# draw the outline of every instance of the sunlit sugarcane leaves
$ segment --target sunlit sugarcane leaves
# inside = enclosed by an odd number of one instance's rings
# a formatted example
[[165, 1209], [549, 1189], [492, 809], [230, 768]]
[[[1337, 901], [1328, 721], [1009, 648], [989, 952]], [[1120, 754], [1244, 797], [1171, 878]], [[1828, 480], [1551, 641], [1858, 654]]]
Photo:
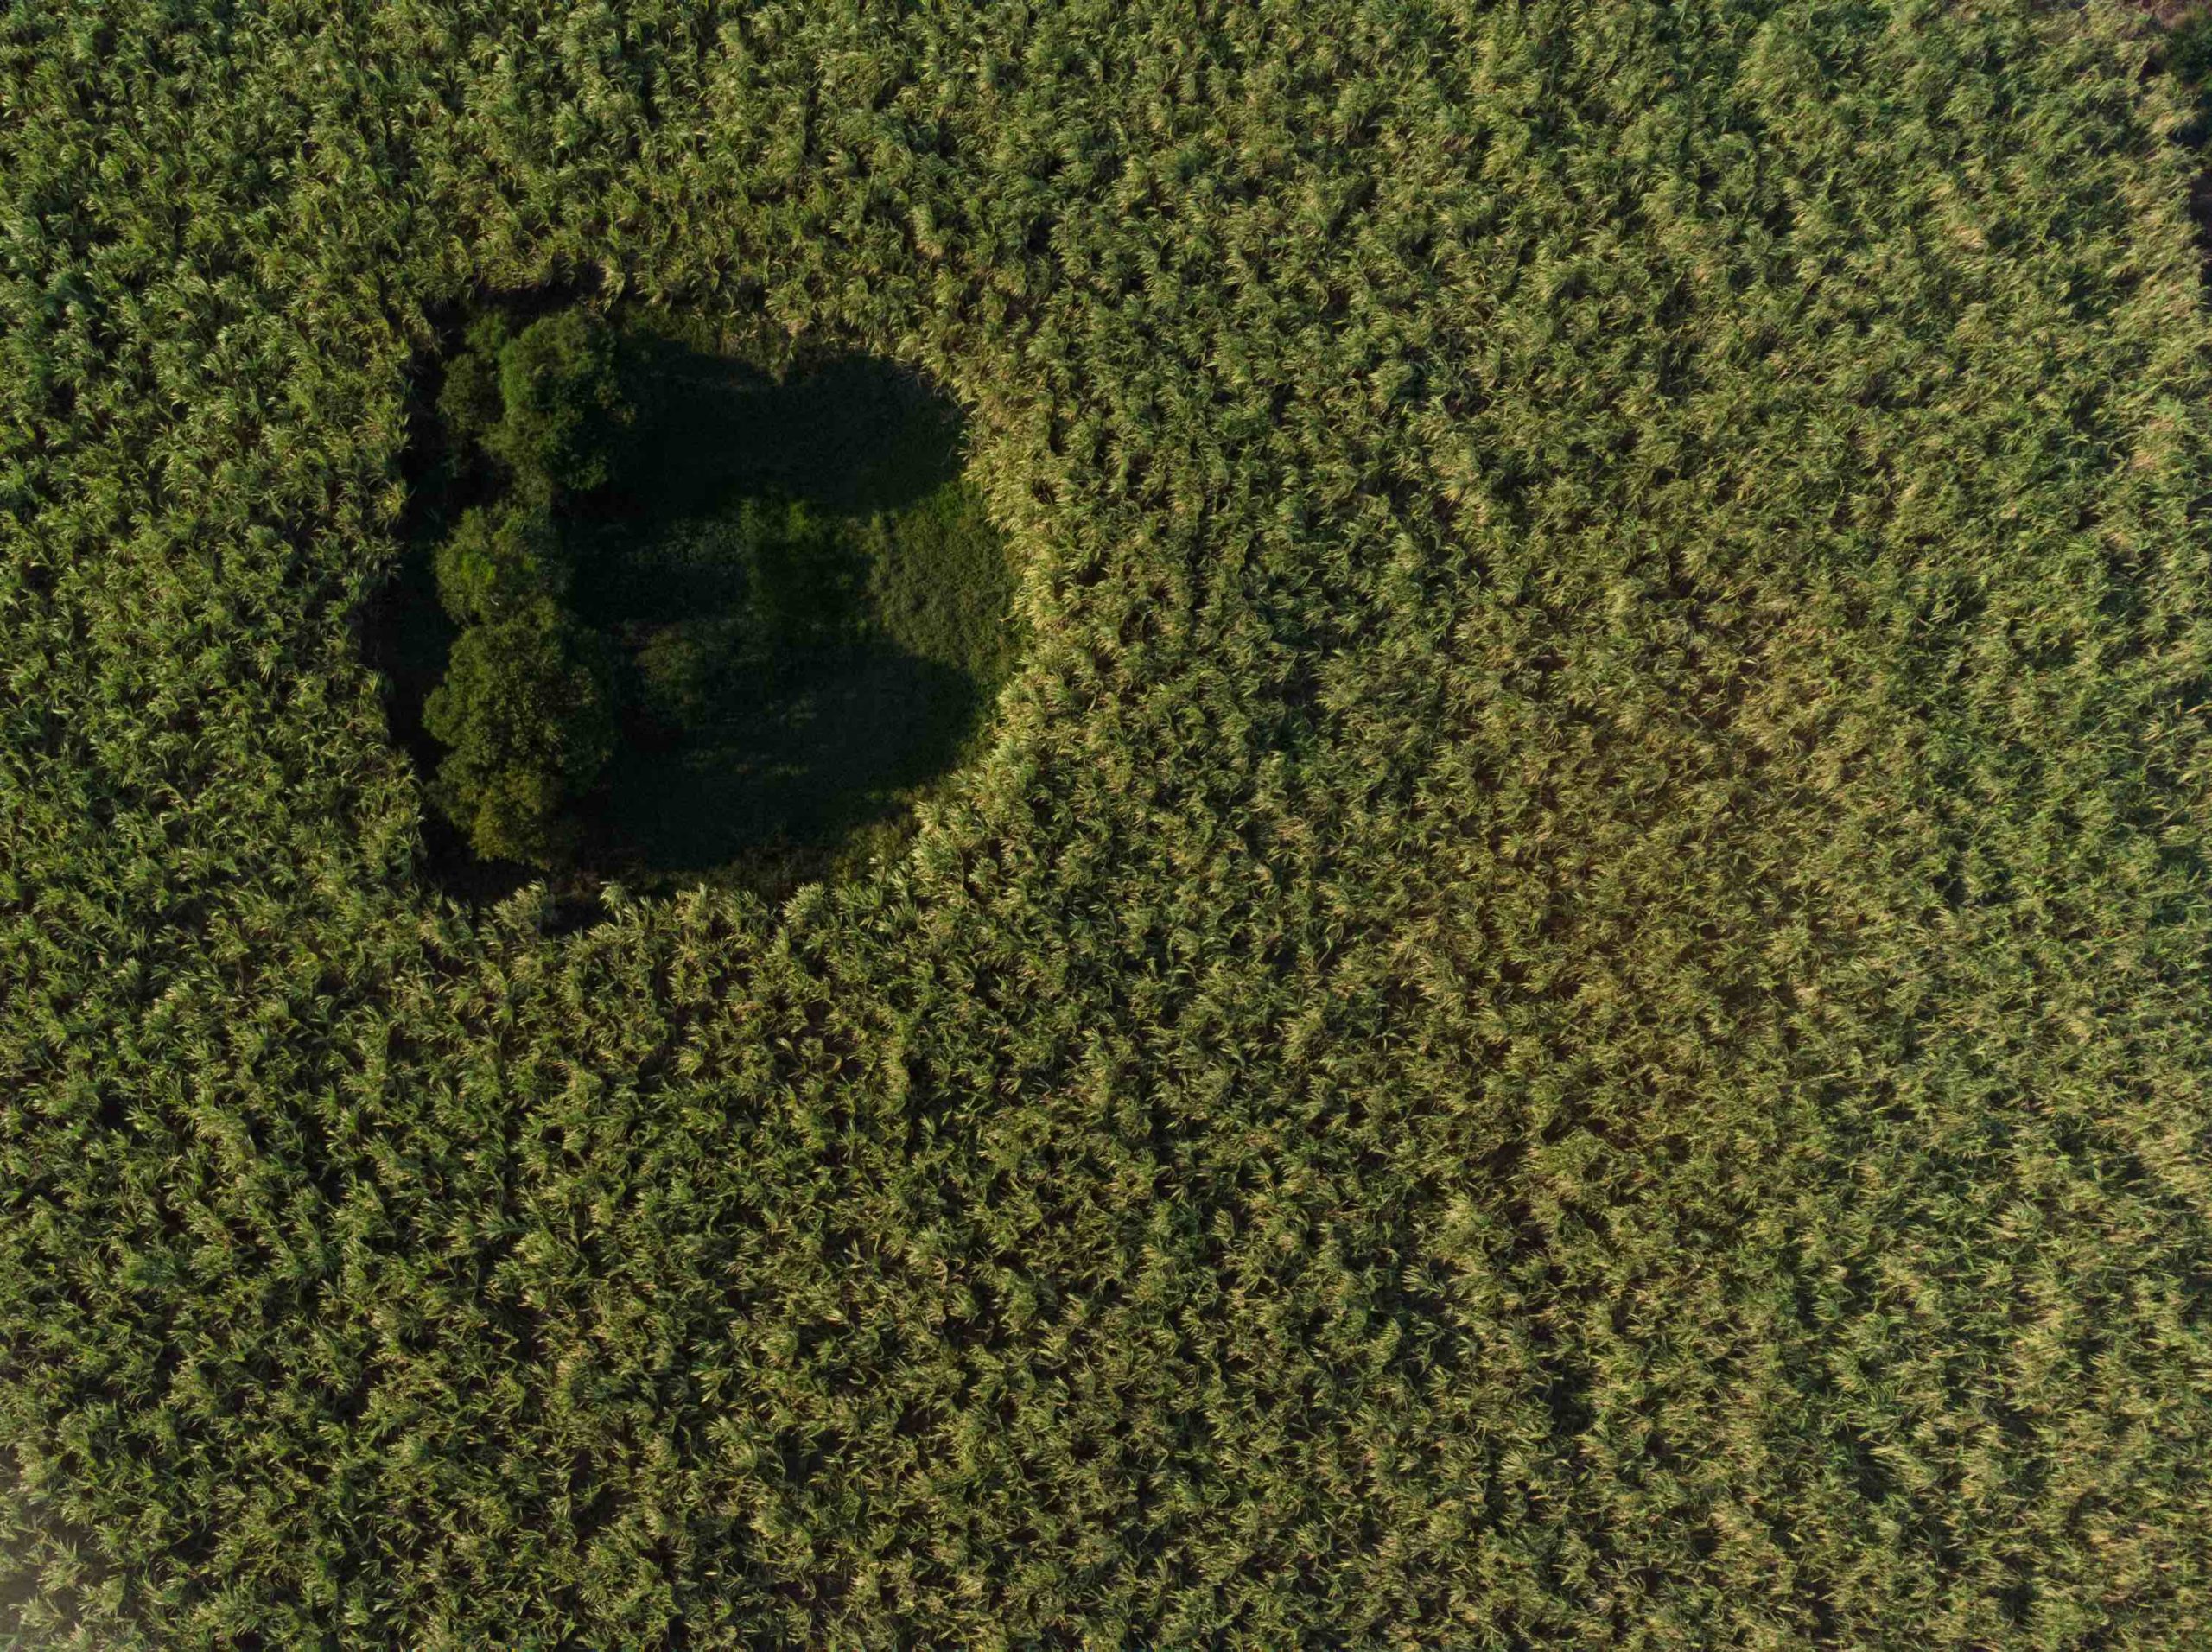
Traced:
[[[2203, 1636], [2204, 1126], [2202, 318], [2171, 98], [2110, 7], [1236, 7], [1209, 16], [1087, 3], [1050, 9], [378, 7], [367, 16], [17, 10], [4, 29], [6, 617], [0, 1383], [7, 1630], [34, 1645], [765, 1644], [2186, 1645]], [[627, 294], [738, 306], [910, 359], [977, 409], [976, 475], [1017, 545], [1035, 640], [993, 760], [935, 805], [910, 861], [771, 914], [741, 896], [634, 902], [565, 937], [541, 899], [459, 915], [416, 883], [416, 798], [346, 633], [346, 608], [389, 561], [404, 375], [429, 307], [597, 270]]]

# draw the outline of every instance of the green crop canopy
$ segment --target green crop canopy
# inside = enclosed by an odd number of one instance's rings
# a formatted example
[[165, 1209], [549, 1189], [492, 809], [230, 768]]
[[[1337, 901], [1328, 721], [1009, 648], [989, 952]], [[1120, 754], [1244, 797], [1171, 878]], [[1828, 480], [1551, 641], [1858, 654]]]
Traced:
[[22, 0], [0, 10], [0, 1645], [125, 1652], [832, 1648], [2180, 1649], [2212, 1636], [2212, 340], [2189, 206], [2196, 109], [2147, 15], [2112, 0]]

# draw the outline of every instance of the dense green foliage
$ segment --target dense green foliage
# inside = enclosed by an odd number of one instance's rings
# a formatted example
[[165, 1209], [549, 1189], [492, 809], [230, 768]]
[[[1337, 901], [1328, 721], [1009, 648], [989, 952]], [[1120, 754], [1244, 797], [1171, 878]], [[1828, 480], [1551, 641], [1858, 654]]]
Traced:
[[556, 867], [573, 857], [579, 829], [562, 811], [591, 788], [616, 746], [612, 651], [563, 606], [574, 574], [555, 502], [605, 486], [617, 473], [621, 435], [636, 416], [620, 384], [613, 328], [580, 308], [569, 306], [514, 329], [497, 310], [474, 325], [439, 397], [448, 454], [479, 446], [504, 467], [508, 492], [495, 504], [468, 507], [434, 553], [437, 592], [448, 615], [464, 627], [451, 643], [448, 669], [423, 706], [424, 728], [447, 748], [428, 796], [460, 828], [476, 855]]
[[[2206, 982], [2212, 369], [2174, 92], [2111, 0], [1712, 0], [975, 3], [194, 5], [29, 0], [0, 22], [0, 1637], [82, 1648], [969, 1645], [2179, 1648], [2212, 1635], [2212, 1007]], [[996, 734], [877, 873], [768, 905], [743, 889], [622, 900], [605, 924], [548, 935], [541, 889], [473, 912], [425, 883], [421, 792], [358, 650], [354, 619], [399, 559], [410, 366], [469, 295], [594, 277], [636, 306], [710, 311], [926, 372], [970, 409], [971, 475], [1014, 549], [1031, 645], [1002, 690]]]
[[536, 603], [559, 603], [566, 595], [574, 575], [568, 550], [550, 509], [542, 504], [502, 501], [499, 505], [474, 505], [463, 512], [451, 533], [436, 545], [434, 564], [437, 593], [450, 619], [464, 626], [495, 621]]
[[[987, 734], [984, 708], [1019, 654], [1007, 547], [956, 467], [957, 422], [918, 382], [889, 362], [796, 360], [791, 349], [734, 348], [709, 317], [647, 310], [614, 321], [569, 302], [523, 321], [496, 306], [470, 320], [442, 368], [412, 513], [452, 634], [406, 609], [423, 584], [404, 575], [381, 600], [388, 631], [415, 634], [415, 647], [372, 650], [396, 674], [395, 727], [424, 677], [444, 677], [448, 652], [467, 683], [423, 694], [423, 730], [446, 747], [428, 798], [462, 830], [474, 857], [528, 863], [584, 894], [607, 872], [648, 888], [707, 880], [784, 894], [803, 879], [852, 875], [904, 845], [911, 812]], [[518, 674], [503, 687], [493, 660]]]
[[615, 731], [611, 697], [611, 664], [601, 639], [578, 626], [550, 599], [540, 598], [461, 632], [452, 645], [446, 677], [427, 699], [423, 719], [429, 732], [451, 749], [437, 772], [437, 796], [480, 855], [548, 865], [568, 858], [571, 828], [559, 817], [562, 807], [592, 785], [614, 748]]
[[500, 416], [483, 439], [492, 452], [510, 466], [524, 487], [534, 492], [590, 492], [611, 481], [620, 461], [620, 442], [636, 416], [620, 384], [613, 328], [580, 307], [570, 306], [533, 321], [501, 346], [498, 357]]

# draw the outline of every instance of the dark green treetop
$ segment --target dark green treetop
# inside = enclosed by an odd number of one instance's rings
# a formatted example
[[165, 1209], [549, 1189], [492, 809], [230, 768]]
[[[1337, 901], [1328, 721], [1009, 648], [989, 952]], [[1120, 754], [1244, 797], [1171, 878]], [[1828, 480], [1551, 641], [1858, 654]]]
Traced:
[[496, 620], [540, 600], [560, 600], [570, 583], [571, 564], [553, 514], [543, 501], [506, 501], [496, 505], [469, 508], [435, 552], [435, 571], [441, 600], [454, 619], [465, 625]]
[[[591, 492], [613, 479], [620, 452], [637, 416], [621, 385], [614, 333], [602, 318], [573, 306], [540, 318], [500, 345], [498, 353], [499, 420], [483, 436], [486, 449], [512, 469], [522, 492], [542, 497]], [[464, 410], [472, 415], [482, 410], [473, 368], [459, 393], [469, 399]]]
[[499, 423], [502, 410], [499, 376], [499, 350], [514, 336], [514, 324], [505, 311], [492, 308], [473, 318], [465, 331], [461, 346], [448, 361], [444, 383], [437, 400], [437, 411], [452, 443], [465, 449], [481, 443]]
[[560, 806], [588, 790], [613, 750], [616, 733], [611, 695], [611, 663], [604, 639], [572, 620], [550, 599], [540, 597], [504, 618], [470, 626], [454, 642], [446, 677], [425, 703], [424, 721], [429, 731], [450, 749], [439, 768], [435, 789], [440, 807], [463, 829], [478, 855], [550, 866], [561, 864], [575, 848], [573, 823], [560, 819]]

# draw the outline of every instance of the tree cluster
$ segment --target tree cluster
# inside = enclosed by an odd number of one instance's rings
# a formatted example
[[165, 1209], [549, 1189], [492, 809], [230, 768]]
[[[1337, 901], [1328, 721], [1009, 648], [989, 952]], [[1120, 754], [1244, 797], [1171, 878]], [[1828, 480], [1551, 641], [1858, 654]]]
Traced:
[[575, 826], [561, 812], [595, 782], [616, 742], [612, 654], [606, 639], [579, 622], [563, 604], [574, 575], [562, 519], [564, 508], [613, 481], [637, 412], [621, 388], [613, 330], [591, 312], [571, 305], [518, 327], [504, 310], [488, 310], [474, 323], [449, 368], [437, 403], [449, 441], [497, 461], [505, 487], [495, 502], [469, 507], [435, 552], [437, 589], [450, 615], [464, 627], [453, 646], [448, 673], [424, 706], [425, 726], [448, 749], [431, 795], [482, 857], [558, 866], [574, 849]]
[[[572, 809], [597, 785], [624, 727], [663, 741], [772, 689], [776, 674], [798, 660], [830, 658], [867, 632], [858, 556], [823, 514], [772, 486], [761, 484], [709, 518], [671, 523], [657, 521], [627, 463], [639, 437], [640, 387], [616, 326], [594, 310], [571, 302], [522, 323], [505, 308], [488, 308], [467, 324], [435, 401], [444, 492], [467, 499], [431, 552], [438, 598], [460, 630], [444, 677], [423, 705], [424, 727], [446, 748], [428, 796], [481, 857], [558, 869], [574, 860], [581, 834]], [[622, 587], [613, 603], [661, 616], [689, 583], [704, 583], [704, 609], [654, 628], [628, 650], [575, 603], [579, 556], [593, 558], [598, 587]]]

